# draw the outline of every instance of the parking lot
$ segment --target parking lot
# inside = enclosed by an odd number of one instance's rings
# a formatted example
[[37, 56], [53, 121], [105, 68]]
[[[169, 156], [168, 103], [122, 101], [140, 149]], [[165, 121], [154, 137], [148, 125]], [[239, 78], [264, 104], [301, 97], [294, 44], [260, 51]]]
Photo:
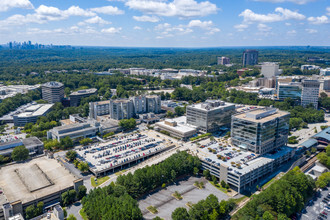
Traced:
[[[329, 195], [330, 191], [327, 187], [327, 189], [322, 190], [322, 192], [311, 201], [310, 201], [306, 207], [302, 212], [301, 220], [322, 219], [330, 219], [330, 208], [328, 212], [326, 206], [327, 208], [328, 204], [324, 202], [326, 202], [326, 200], [330, 201], [330, 197]], [[324, 200], [324, 198], [326, 198], [329, 197], [329, 199]], [[325, 214], [320, 214], [323, 213]]]
[[[174, 210], [179, 207], [184, 207], [190, 209], [185, 205], [189, 202], [194, 204], [212, 194], [213, 194], [217, 197], [219, 201], [224, 200], [228, 200], [229, 198], [227, 195], [209, 183], [203, 178], [193, 177], [188, 177], [190, 178], [179, 181], [172, 185], [168, 186], [164, 189], [157, 191], [152, 194], [146, 196], [139, 201], [139, 206], [142, 212], [145, 219], [152, 219], [157, 216], [167, 220], [171, 219], [171, 215]], [[194, 186], [195, 181], [201, 182], [205, 182], [205, 189], [199, 189]], [[151, 205], [154, 206], [158, 210], [158, 214], [153, 214], [149, 212], [146, 208]], [[176, 190], [182, 195], [182, 200], [177, 200], [171, 196]]]
[[83, 147], [77, 150], [77, 152], [82, 160], [86, 160], [90, 165], [91, 170], [98, 173], [107, 171], [131, 162], [142, 160], [143, 158], [156, 153], [162, 151], [167, 147], [163, 144], [164, 140], [154, 138], [139, 133], [135, 133], [124, 136], [112, 138], [109, 142], [103, 143], [99, 143]]

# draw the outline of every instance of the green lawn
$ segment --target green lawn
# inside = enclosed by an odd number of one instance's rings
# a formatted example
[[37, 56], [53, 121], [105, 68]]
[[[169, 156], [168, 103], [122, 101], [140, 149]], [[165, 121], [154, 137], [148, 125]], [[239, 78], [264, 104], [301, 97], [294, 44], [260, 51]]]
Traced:
[[213, 182], [214, 181], [209, 181], [209, 183], [210, 183], [214, 186], [220, 190], [225, 193], [226, 193], [229, 191], [225, 188], [221, 187], [221, 185], [219, 183], [215, 185]]
[[80, 214], [83, 219], [84, 220], [88, 220], [87, 214], [85, 213], [83, 207], [82, 210], [81, 208], [79, 212]]
[[94, 187], [96, 187], [100, 185], [106, 181], [110, 179], [110, 178], [109, 176], [105, 176], [103, 177], [97, 178], [97, 183], [96, 185], [94, 178], [96, 177], [92, 176], [91, 179], [91, 185]]

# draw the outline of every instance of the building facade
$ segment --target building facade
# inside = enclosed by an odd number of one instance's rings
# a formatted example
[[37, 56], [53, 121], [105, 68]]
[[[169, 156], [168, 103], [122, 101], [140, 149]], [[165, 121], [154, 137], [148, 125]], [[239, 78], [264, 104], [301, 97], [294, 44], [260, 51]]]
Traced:
[[226, 57], [218, 57], [217, 60], [218, 58], [217, 63], [219, 65], [223, 65], [230, 64], [230, 58]]
[[187, 120], [187, 124], [189, 124], [197, 127], [198, 130], [205, 133], [218, 131], [221, 126], [229, 125], [231, 120], [231, 116], [235, 113], [235, 105], [230, 103], [226, 103], [222, 101], [207, 100], [203, 103], [196, 104], [192, 105], [186, 107]]
[[258, 109], [247, 113], [243, 113], [237, 114], [232, 117], [231, 132], [232, 143], [233, 145], [258, 154], [263, 154], [271, 152], [278, 148], [287, 144], [288, 137], [289, 133], [289, 119], [290, 113], [278, 110], [274, 108], [267, 108], [263, 109]]
[[69, 137], [74, 140], [80, 138], [94, 137], [99, 130], [98, 127], [96, 127], [88, 123], [77, 123], [75, 124], [67, 125], [56, 127], [55, 127], [51, 130], [47, 132], [47, 138], [60, 141], [62, 139], [66, 137]]
[[311, 103], [313, 104], [314, 108], [318, 109], [318, 101], [320, 85], [320, 82], [316, 80], [303, 80], [302, 85], [302, 89], [301, 104], [304, 108], [305, 107]]
[[142, 96], [136, 96], [131, 98], [131, 99], [133, 102], [134, 108], [134, 112], [136, 115], [139, 114], [143, 114], [147, 112], [147, 102], [146, 97], [141, 95]]
[[48, 101], [48, 103], [52, 103], [61, 102], [64, 97], [64, 85], [62, 84], [63, 83], [51, 81], [53, 82], [49, 82], [42, 85], [42, 96], [43, 100]]
[[76, 91], [70, 94], [69, 99], [70, 97], [70, 106], [74, 107], [79, 106], [80, 103], [82, 98], [85, 98], [94, 95], [98, 94], [97, 93], [97, 89], [93, 88], [91, 89], [89, 89]]
[[258, 51], [254, 50], [245, 50], [243, 53], [243, 66], [252, 66], [258, 64]]
[[97, 119], [97, 116], [108, 115], [110, 114], [110, 100], [106, 101], [94, 102], [90, 102], [89, 105], [89, 117], [95, 119]]
[[323, 76], [330, 76], [330, 68], [326, 68], [324, 69], [320, 69], [320, 75]]
[[131, 100], [127, 99], [119, 99], [115, 100], [110, 100], [110, 116], [111, 118], [116, 120], [129, 119], [133, 117], [134, 117], [134, 108], [133, 103]]
[[297, 82], [278, 82], [277, 89], [277, 99], [281, 100], [285, 100], [286, 98], [290, 98], [294, 100], [299, 100], [301, 99], [302, 91], [302, 87], [301, 83]]
[[42, 116], [46, 116], [46, 114], [50, 112], [52, 107], [53, 107], [53, 104], [36, 104], [38, 105], [33, 105], [25, 109], [24, 112], [21, 113], [13, 116], [14, 125], [17, 126], [24, 126], [28, 123], [36, 123], [38, 118]]
[[261, 74], [265, 77], [269, 78], [271, 77], [275, 77], [281, 74], [281, 70], [279, 69], [279, 65], [276, 63], [270, 62], [266, 62], [261, 65]]
[[20, 140], [20, 139], [3, 143], [0, 144], [0, 155], [6, 156], [10, 157], [12, 152], [15, 147], [20, 146], [25, 146], [29, 151], [29, 155], [33, 156], [34, 155], [41, 154], [43, 153], [44, 145], [42, 141], [41, 141], [36, 137], [31, 137], [29, 138], [28, 138]]
[[147, 113], [152, 113], [150, 112], [157, 114], [161, 112], [161, 97], [156, 95], [149, 95], [147, 96], [146, 97], [146, 103], [147, 109]]

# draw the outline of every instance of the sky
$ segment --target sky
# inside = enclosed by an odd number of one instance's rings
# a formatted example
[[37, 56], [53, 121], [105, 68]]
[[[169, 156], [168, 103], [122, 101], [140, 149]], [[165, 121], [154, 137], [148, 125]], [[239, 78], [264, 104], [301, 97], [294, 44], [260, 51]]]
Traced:
[[330, 46], [330, 0], [178, 0], [0, 0], [0, 44], [4, 44], [10, 41], [30, 41], [46, 44], [92, 46], [131, 47], [212, 47], [235, 46], [302, 46], [306, 45], [319, 46]]

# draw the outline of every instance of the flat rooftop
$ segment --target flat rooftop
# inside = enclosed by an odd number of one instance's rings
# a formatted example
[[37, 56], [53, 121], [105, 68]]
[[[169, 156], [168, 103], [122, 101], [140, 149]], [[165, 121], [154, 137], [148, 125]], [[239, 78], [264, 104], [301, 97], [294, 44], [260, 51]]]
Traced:
[[93, 88], [89, 89], [79, 90], [71, 93], [70, 96], [74, 96], [78, 95], [79, 97], [79, 95], [92, 94], [96, 92], [97, 90], [96, 88]]
[[[40, 157], [25, 163], [19, 163], [8, 166], [2, 167], [0, 170], [0, 189], [3, 190], [3, 194], [0, 197], [5, 196], [9, 202], [14, 202], [18, 200], [21, 200], [23, 204], [48, 195], [59, 191], [67, 188], [73, 185], [73, 181], [78, 179], [73, 175], [54, 159], [50, 159], [46, 157]], [[0, 201], [4, 201], [1, 198]]]
[[194, 108], [200, 110], [207, 111], [219, 109], [226, 108], [230, 106], [235, 106], [235, 104], [229, 103], [223, 101], [215, 100], [206, 100], [206, 101], [202, 103], [194, 104], [187, 107], [192, 108]]
[[52, 82], [48, 82], [42, 85], [42, 86], [47, 87], [58, 88], [64, 86], [62, 83], [54, 81], [50, 81]]
[[24, 112], [21, 113], [16, 116], [20, 117], [24, 117], [35, 116], [40, 116], [46, 113], [49, 109], [53, 107], [54, 104], [39, 104], [37, 105], [33, 105], [25, 109]]
[[[175, 130], [181, 133], [191, 132], [196, 130], [195, 126], [189, 125], [186, 124], [186, 116], [182, 116], [177, 118], [171, 119], [167, 119], [164, 121], [158, 122], [157, 121], [156, 125], [160, 125], [164, 127], [166, 127], [170, 129]], [[176, 126], [172, 126], [165, 123], [165, 121], [171, 122], [171, 123], [176, 122], [177, 124]]]
[[[229, 167], [229, 171], [243, 175], [265, 164], [269, 163], [278, 158], [292, 151], [292, 148], [287, 147], [283, 146], [277, 152], [273, 154], [266, 154], [261, 156], [252, 152], [243, 150], [239, 148], [235, 147], [222, 147], [218, 143], [214, 143], [199, 150], [198, 156], [203, 160], [209, 159], [216, 162], [213, 164], [220, 166], [220, 164]], [[220, 156], [226, 157], [226, 161], [219, 159], [217, 155], [222, 155]], [[213, 149], [211, 150], [216, 150], [216, 153], [210, 152], [208, 148]], [[240, 164], [241, 168], [237, 168], [237, 164]], [[232, 165], [233, 161], [235, 164], [235, 166]]]
[[234, 117], [244, 120], [259, 123], [257, 122], [263, 123], [268, 121], [273, 120], [279, 117], [285, 116], [290, 114], [290, 113], [273, 108], [268, 108], [270, 109], [264, 108], [259, 108], [248, 112], [236, 114]]

